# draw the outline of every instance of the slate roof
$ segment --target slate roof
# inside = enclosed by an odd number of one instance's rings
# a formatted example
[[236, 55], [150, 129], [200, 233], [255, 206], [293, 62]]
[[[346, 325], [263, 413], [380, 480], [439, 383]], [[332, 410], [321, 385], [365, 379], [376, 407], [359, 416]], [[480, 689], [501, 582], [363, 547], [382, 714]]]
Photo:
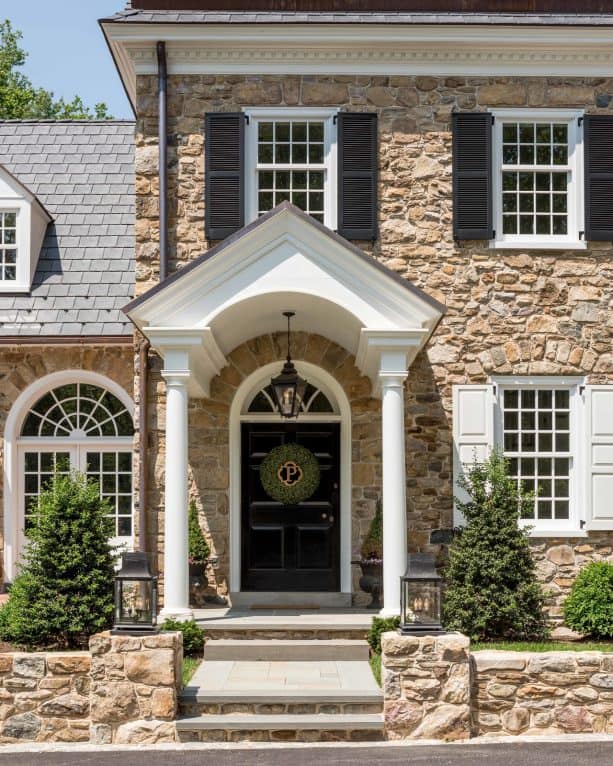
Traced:
[[31, 293], [27, 295], [0, 294], [0, 338], [8, 336], [99, 335], [131, 335], [132, 327], [120, 309], [133, 297], [134, 277], [134, 122], [127, 121], [0, 121], [0, 163], [36, 196], [53, 218], [47, 229]]
[[224, 24], [228, 23], [247, 24], [263, 23], [268, 24], [361, 24], [461, 24], [484, 25], [519, 25], [584, 26], [613, 25], [613, 12], [605, 14], [496, 13], [412, 12], [278, 12], [248, 11], [148, 11], [129, 8], [110, 17], [101, 19], [101, 22], [136, 23]]

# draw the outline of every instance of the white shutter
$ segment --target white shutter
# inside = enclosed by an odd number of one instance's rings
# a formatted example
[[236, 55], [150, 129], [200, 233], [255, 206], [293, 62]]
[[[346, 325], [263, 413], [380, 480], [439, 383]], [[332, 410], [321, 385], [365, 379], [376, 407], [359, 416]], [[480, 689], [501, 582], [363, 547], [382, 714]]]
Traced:
[[613, 530], [613, 385], [593, 385], [585, 388], [587, 445], [586, 449], [587, 483], [587, 529]]
[[[463, 500], [468, 499], [466, 492], [459, 487], [458, 482], [466, 467], [476, 462], [484, 462], [493, 447], [494, 437], [494, 386], [485, 384], [479, 385], [453, 385], [453, 453], [454, 495]], [[464, 520], [454, 502], [454, 525], [461, 525]]]

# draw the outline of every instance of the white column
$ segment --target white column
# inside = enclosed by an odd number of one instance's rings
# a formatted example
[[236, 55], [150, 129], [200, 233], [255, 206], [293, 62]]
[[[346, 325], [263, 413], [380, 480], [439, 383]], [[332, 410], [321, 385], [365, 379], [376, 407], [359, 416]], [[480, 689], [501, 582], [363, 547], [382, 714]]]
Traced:
[[400, 615], [400, 576], [405, 572], [407, 561], [406, 482], [405, 447], [404, 382], [407, 376], [406, 365], [406, 358], [404, 354], [383, 354], [379, 375], [382, 399], [382, 476], [383, 524], [383, 573], [384, 605], [381, 611], [382, 616]]
[[188, 535], [188, 398], [187, 385], [190, 375], [189, 371], [162, 371], [166, 384], [166, 432], [164, 542], [164, 605], [160, 615], [161, 619], [170, 618], [189, 621], [194, 615], [189, 606]]

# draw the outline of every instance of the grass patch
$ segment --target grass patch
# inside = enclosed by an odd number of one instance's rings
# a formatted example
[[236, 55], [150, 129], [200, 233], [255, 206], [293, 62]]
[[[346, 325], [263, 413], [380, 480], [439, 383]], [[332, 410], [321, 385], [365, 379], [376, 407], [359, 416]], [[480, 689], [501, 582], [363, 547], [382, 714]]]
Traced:
[[199, 665], [202, 661], [202, 657], [184, 656], [182, 668], [182, 686], [186, 687]]
[[371, 667], [373, 674], [378, 685], [381, 686], [381, 654], [377, 653], [373, 653], [369, 659], [369, 663]]
[[471, 643], [471, 651], [486, 650], [500, 650], [528, 652], [569, 651], [590, 651], [613, 652], [613, 642], [582, 641], [574, 642], [559, 642], [553, 641], [531, 642], [527, 641], [525, 642], [502, 641], [498, 642], [475, 642]]

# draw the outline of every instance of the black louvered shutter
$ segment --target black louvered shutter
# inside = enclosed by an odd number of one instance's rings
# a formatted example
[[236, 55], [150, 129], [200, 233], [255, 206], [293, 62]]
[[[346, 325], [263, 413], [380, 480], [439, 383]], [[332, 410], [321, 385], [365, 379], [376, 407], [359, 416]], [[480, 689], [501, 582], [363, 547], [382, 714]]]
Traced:
[[359, 113], [343, 112], [338, 114], [338, 232], [347, 239], [376, 240], [377, 233], [378, 206], [377, 202], [378, 158], [377, 114], [372, 113]]
[[244, 226], [244, 135], [245, 115], [241, 113], [211, 113], [206, 115], [205, 124], [205, 234], [208, 239], [222, 240]]
[[593, 241], [613, 241], [613, 117], [605, 115], [585, 115], [584, 122], [585, 213], [585, 239]]
[[493, 119], [491, 113], [459, 113], [452, 113], [453, 149], [453, 236], [457, 240], [476, 239], [490, 239], [494, 236], [492, 220], [492, 129]]

